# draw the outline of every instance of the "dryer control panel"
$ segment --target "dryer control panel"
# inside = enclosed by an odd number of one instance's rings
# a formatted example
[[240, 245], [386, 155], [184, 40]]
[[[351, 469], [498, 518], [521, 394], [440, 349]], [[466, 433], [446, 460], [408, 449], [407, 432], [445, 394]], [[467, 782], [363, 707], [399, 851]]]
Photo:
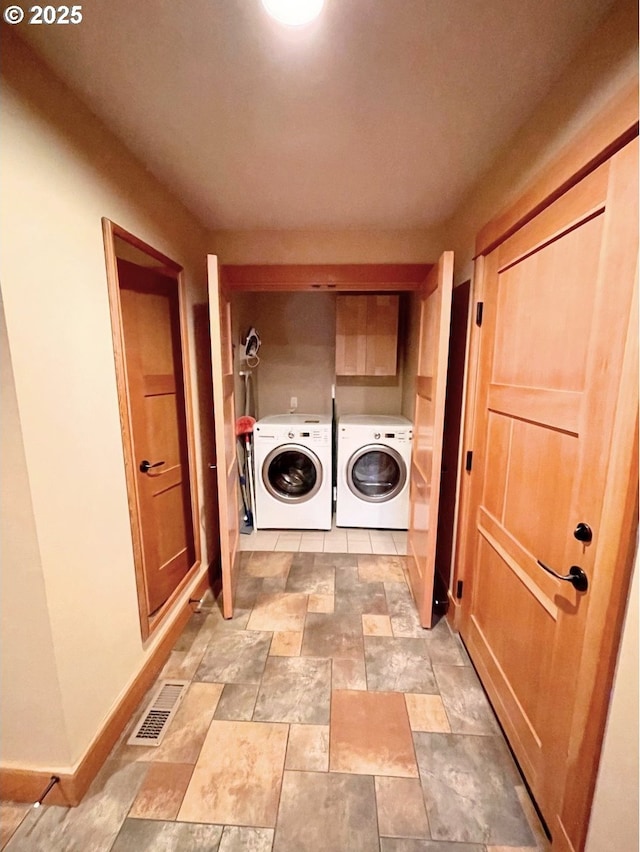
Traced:
[[396, 431], [381, 432], [379, 431], [374, 432], [373, 436], [375, 440], [394, 440], [402, 442], [412, 439], [412, 430], [400, 430]]

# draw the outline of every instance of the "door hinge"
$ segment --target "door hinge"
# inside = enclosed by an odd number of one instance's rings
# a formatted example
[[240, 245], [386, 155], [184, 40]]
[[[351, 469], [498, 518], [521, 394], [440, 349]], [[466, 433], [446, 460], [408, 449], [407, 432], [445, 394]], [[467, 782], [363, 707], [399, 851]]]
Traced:
[[476, 306], [476, 325], [481, 327], [483, 319], [483, 302], [479, 301]]
[[463, 581], [458, 580], [460, 581], [457, 581], [456, 590], [456, 597], [457, 599], [461, 599], [463, 595]]
[[466, 455], [466, 459], [465, 466], [466, 471], [471, 471], [472, 469], [473, 457], [473, 451], [467, 451]]

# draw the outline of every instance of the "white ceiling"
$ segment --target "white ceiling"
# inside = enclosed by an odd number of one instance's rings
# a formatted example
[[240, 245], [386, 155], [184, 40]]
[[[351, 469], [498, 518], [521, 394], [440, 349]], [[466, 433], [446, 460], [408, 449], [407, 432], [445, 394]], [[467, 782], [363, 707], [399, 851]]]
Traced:
[[266, 17], [259, 0], [86, 0], [81, 25], [20, 27], [21, 33], [54, 70], [161, 180], [211, 229], [310, 228], [425, 228], [450, 216], [466, 192], [552, 84], [582, 40], [604, 15], [612, 0], [328, 0], [321, 20], [305, 30], [287, 30]]

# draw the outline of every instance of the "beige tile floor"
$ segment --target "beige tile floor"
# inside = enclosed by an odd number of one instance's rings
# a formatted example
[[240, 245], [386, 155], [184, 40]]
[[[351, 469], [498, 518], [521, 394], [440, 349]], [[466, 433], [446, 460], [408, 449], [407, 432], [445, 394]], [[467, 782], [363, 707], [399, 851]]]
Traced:
[[146, 702], [146, 698], [79, 807], [72, 809], [46, 805], [37, 811], [22, 805], [2, 804], [0, 847], [12, 852], [314, 852], [544, 852], [549, 845], [462, 643], [443, 620], [431, 631], [422, 630], [405, 579], [405, 558], [397, 554], [274, 551], [243, 552], [233, 620], [222, 619], [218, 603], [208, 599], [204, 612], [193, 616], [175, 646], [160, 677], [180, 677], [190, 682], [186, 694], [159, 748], [128, 746], [126, 740]]
[[356, 528], [337, 528], [334, 523], [331, 531], [258, 530], [240, 536], [240, 551], [268, 551], [371, 554], [384, 555], [407, 555], [407, 532], [402, 530], [391, 530]]

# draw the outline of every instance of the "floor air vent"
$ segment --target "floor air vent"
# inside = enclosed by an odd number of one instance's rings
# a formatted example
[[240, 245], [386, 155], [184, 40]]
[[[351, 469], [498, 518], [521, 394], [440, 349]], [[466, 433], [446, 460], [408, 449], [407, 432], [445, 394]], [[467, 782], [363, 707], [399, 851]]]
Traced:
[[175, 713], [185, 694], [189, 681], [185, 680], [165, 680], [160, 682], [158, 689], [142, 715], [138, 724], [127, 742], [131, 745], [159, 746], [165, 734], [171, 719]]

